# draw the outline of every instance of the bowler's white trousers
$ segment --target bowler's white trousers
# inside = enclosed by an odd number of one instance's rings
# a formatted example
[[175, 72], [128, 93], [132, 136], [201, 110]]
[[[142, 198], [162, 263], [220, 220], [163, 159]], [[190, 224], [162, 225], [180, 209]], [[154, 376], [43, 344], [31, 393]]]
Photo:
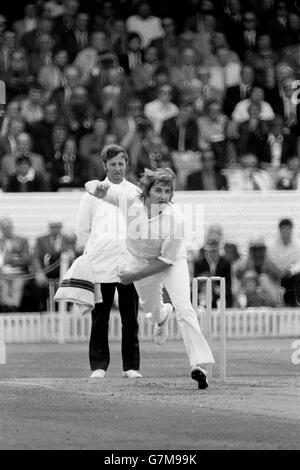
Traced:
[[[165, 287], [175, 310], [176, 317], [180, 328], [184, 344], [189, 360], [190, 366], [213, 363], [215, 362], [210, 348], [201, 331], [197, 317], [190, 300], [190, 287], [188, 267], [186, 257], [176, 261], [174, 265], [162, 272], [134, 282], [134, 284], [140, 299], [141, 305], [145, 313], [152, 313], [152, 323], [160, 323], [165, 317], [165, 309], [163, 301], [163, 287]], [[148, 263], [145, 259], [135, 257], [131, 255], [130, 271], [140, 269]]]

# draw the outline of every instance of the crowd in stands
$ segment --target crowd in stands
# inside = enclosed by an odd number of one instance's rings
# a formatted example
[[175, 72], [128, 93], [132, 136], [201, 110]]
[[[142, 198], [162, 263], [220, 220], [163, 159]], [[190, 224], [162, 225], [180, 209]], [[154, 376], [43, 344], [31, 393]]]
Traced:
[[0, 77], [6, 88], [6, 104], [2, 105], [0, 124], [0, 189], [4, 192], [53, 191], [80, 188], [88, 179], [103, 178], [99, 154], [106, 143], [118, 143], [127, 149], [130, 161], [127, 178], [136, 182], [144, 168], [172, 167], [177, 175], [177, 190], [284, 190], [299, 189], [300, 174], [299, 157], [300, 116], [298, 75], [300, 70], [300, 13], [292, 0], [188, 0], [180, 7], [166, 8], [166, 1], [121, 0], [117, 1], [40, 0], [26, 6], [22, 18], [10, 22], [0, 11]]
[[[10, 22], [0, 10], [0, 80], [5, 84], [6, 102], [0, 92], [0, 192], [60, 191], [81, 188], [89, 179], [104, 179], [105, 175], [99, 156], [104, 145], [116, 143], [126, 148], [129, 158], [127, 179], [136, 183], [145, 168], [171, 167], [176, 173], [178, 190], [218, 190], [239, 191], [300, 189], [300, 81], [300, 11], [293, 0], [187, 0], [179, 7], [164, 1], [122, 0], [115, 1], [41, 0], [26, 6], [20, 19]], [[191, 275], [224, 275], [227, 287], [226, 297], [228, 307], [275, 306], [297, 306], [294, 291], [295, 277], [289, 270], [292, 263], [299, 261], [299, 247], [292, 238], [293, 222], [287, 219], [280, 222], [277, 243], [268, 247], [263, 240], [251, 240], [246, 259], [240, 255], [238, 244], [226, 243], [221, 226], [209, 227], [204, 246], [191, 262]], [[75, 257], [80, 253], [73, 235], [64, 235], [61, 221], [49, 221], [49, 233], [37, 239], [32, 248], [26, 239], [15, 234], [12, 220], [4, 216], [0, 222], [0, 311], [42, 311], [49, 308], [49, 285], [57, 283], [59, 258], [63, 251]], [[219, 290], [214, 285], [214, 307], [218, 304]]]
[[[190, 278], [201, 276], [215, 276], [226, 277], [226, 304], [228, 308], [269, 307], [296, 307], [299, 303], [296, 286], [300, 284], [300, 245], [294, 238], [294, 222], [289, 219], [281, 219], [278, 225], [278, 236], [273, 244], [268, 244], [261, 238], [249, 242], [247, 254], [242, 255], [238, 244], [226, 241], [222, 227], [218, 223], [207, 228], [204, 244], [199, 251], [189, 252]], [[55, 219], [49, 219], [47, 233], [36, 238], [33, 244], [29, 244], [27, 238], [17, 235], [11, 217], [3, 216], [0, 220], [0, 312], [30, 311], [41, 312], [57, 308], [53, 303], [53, 296], [59, 284], [61, 254], [67, 254], [70, 265], [82, 252], [74, 234], [65, 232], [62, 221]], [[219, 283], [213, 281], [213, 308], [217, 308], [220, 295]], [[199, 304], [205, 306], [206, 294], [199, 284]]]

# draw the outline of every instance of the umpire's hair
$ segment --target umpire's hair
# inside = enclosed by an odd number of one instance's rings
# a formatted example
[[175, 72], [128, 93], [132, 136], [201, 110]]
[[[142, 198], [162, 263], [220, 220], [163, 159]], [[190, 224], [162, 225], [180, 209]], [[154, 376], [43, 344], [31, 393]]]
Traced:
[[278, 225], [279, 230], [280, 229], [285, 226], [291, 227], [291, 228], [293, 227], [293, 223], [291, 219], [285, 218], [286, 219], [281, 219]]
[[105, 163], [111, 159], [117, 156], [121, 156], [125, 158], [126, 162], [128, 161], [128, 155], [125, 149], [122, 147], [118, 145], [114, 144], [109, 144], [111, 145], [107, 145], [102, 149], [101, 156], [101, 160]]
[[149, 195], [150, 190], [153, 185], [158, 182], [170, 187], [171, 189], [171, 200], [172, 200], [175, 182], [175, 173], [169, 168], [162, 168], [155, 170], [145, 169], [141, 177], [140, 182], [140, 187], [142, 191], [141, 194], [141, 198], [144, 202]]

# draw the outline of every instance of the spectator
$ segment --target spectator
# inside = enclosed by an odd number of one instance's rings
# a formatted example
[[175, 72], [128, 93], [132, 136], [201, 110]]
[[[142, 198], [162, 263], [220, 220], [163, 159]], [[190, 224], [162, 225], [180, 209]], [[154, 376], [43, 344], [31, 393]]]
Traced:
[[88, 13], [79, 10], [76, 14], [74, 25], [73, 26], [72, 22], [68, 28], [63, 28], [59, 36], [58, 44], [60, 49], [66, 50], [70, 59], [70, 62], [73, 62], [80, 51], [88, 47], [88, 43], [89, 35], [88, 28], [90, 19]]
[[273, 45], [276, 50], [279, 50], [290, 45], [292, 42], [292, 37], [288, 19], [289, 12], [285, 1], [281, 0], [277, 2], [276, 1], [274, 18], [269, 21], [268, 27], [272, 40]]
[[58, 118], [58, 105], [54, 102], [50, 101], [43, 106], [43, 119], [29, 126], [29, 132], [33, 140], [33, 151], [41, 155], [45, 156], [51, 147], [53, 126]]
[[28, 59], [29, 69], [32, 74], [36, 77], [40, 70], [42, 66], [48, 66], [52, 64], [53, 56], [53, 52], [55, 44], [54, 39], [51, 34], [47, 33], [43, 33], [38, 36], [37, 41], [37, 49], [28, 54]]
[[35, 171], [42, 175], [46, 175], [45, 162], [43, 156], [36, 154], [31, 151], [32, 147], [32, 140], [30, 135], [24, 132], [20, 132], [16, 138], [16, 149], [15, 153], [9, 154], [4, 156], [2, 160], [1, 169], [1, 173], [2, 185], [5, 190], [7, 187], [9, 177], [13, 175], [16, 171], [16, 161], [18, 157], [26, 155], [30, 160]]
[[127, 32], [137, 32], [141, 36], [142, 40], [142, 48], [146, 49], [154, 39], [157, 39], [163, 37], [165, 33], [162, 27], [160, 18], [151, 15], [151, 8], [149, 3], [145, 1], [141, 1], [137, 6], [137, 14], [135, 15], [129, 16], [126, 22]]
[[61, 159], [65, 142], [68, 136], [69, 131], [67, 122], [63, 118], [59, 118], [54, 124], [52, 128], [51, 143], [49, 147], [45, 148], [45, 153], [44, 155], [46, 163], [47, 172], [51, 172], [53, 165], [55, 161]]
[[244, 11], [243, 16], [242, 24], [242, 28], [239, 35], [237, 36], [237, 40], [235, 44], [232, 44], [233, 49], [239, 54], [241, 60], [245, 60], [249, 54], [254, 51], [257, 47], [257, 40], [260, 33], [260, 29], [258, 27], [258, 23], [256, 14], [252, 11]]
[[118, 57], [126, 55], [127, 51], [129, 47], [128, 40], [128, 33], [127, 33], [125, 20], [121, 18], [115, 18], [111, 26], [110, 31], [110, 38], [113, 50], [114, 50]]
[[238, 280], [242, 282], [249, 271], [255, 272], [258, 276], [260, 295], [262, 295], [264, 299], [263, 304], [272, 307], [280, 306], [280, 296], [279, 283], [282, 273], [282, 271], [273, 263], [268, 254], [266, 245], [262, 239], [258, 239], [250, 242], [247, 256], [237, 263], [235, 267], [235, 274]]
[[4, 155], [8, 154], [12, 154], [16, 152], [17, 148], [17, 142], [16, 140], [19, 134], [24, 131], [25, 127], [25, 122], [20, 116], [12, 118], [8, 123], [7, 128], [7, 134], [0, 138], [0, 165], [2, 159]]
[[43, 119], [44, 115], [43, 114], [43, 109], [42, 105], [43, 99], [43, 90], [39, 84], [34, 83], [30, 85], [27, 98], [21, 101], [21, 108], [20, 113], [23, 118], [27, 124], [31, 125], [35, 124]]
[[181, 50], [180, 55], [179, 64], [178, 64], [170, 68], [170, 76], [171, 84], [178, 88], [182, 92], [186, 91], [190, 84], [193, 79], [197, 78], [197, 67], [199, 63], [196, 50], [192, 47], [187, 46]]
[[222, 108], [220, 103], [216, 101], [213, 101], [207, 104], [207, 112], [198, 119], [199, 135], [199, 148], [211, 149], [215, 152], [218, 164], [220, 168], [225, 166], [226, 160], [226, 130], [228, 119], [222, 112]]
[[229, 45], [234, 50], [239, 47], [240, 33], [243, 27], [243, 19], [241, 1], [239, 0], [229, 0], [226, 2], [226, 6], [224, 20], [224, 30], [225, 34], [228, 39]]
[[37, 284], [36, 295], [38, 299], [38, 307], [41, 312], [47, 309], [47, 300], [49, 297], [49, 283], [54, 281], [58, 287], [60, 265], [59, 267], [59, 261], [62, 253], [68, 253], [71, 261], [76, 257], [77, 251], [74, 237], [71, 237], [63, 234], [62, 230], [63, 226], [62, 222], [56, 218], [52, 217], [48, 223], [48, 232], [46, 235], [40, 236], [36, 239], [33, 252], [33, 261], [35, 268], [36, 286]]
[[82, 85], [86, 85], [94, 68], [97, 67], [101, 67], [101, 58], [111, 51], [107, 34], [103, 31], [95, 31], [91, 33], [90, 45], [79, 52], [75, 58], [74, 65], [78, 68], [80, 76], [80, 82]]
[[143, 60], [142, 64], [138, 64], [131, 72], [131, 78], [133, 90], [135, 93], [144, 103], [148, 102], [149, 93], [151, 93], [155, 85], [155, 75], [161, 64], [159, 60], [159, 57], [157, 48], [153, 46], [149, 46], [144, 52]]
[[254, 87], [252, 90], [248, 99], [245, 99], [239, 102], [235, 107], [232, 114], [232, 118], [235, 122], [240, 123], [247, 121], [249, 118], [249, 107], [251, 103], [254, 103], [260, 107], [260, 113], [259, 118], [262, 120], [270, 121], [274, 119], [275, 115], [273, 110], [269, 103], [264, 100], [264, 91], [258, 87]]
[[161, 136], [168, 147], [170, 151], [177, 151], [181, 152], [190, 151], [198, 151], [198, 126], [196, 121], [192, 102], [184, 101], [180, 105], [178, 115], [165, 120], [162, 125]]
[[52, 101], [56, 101], [61, 111], [64, 112], [65, 108], [69, 106], [70, 100], [75, 88], [79, 85], [79, 70], [72, 65], [68, 65], [64, 71], [64, 75], [63, 82], [60, 87], [55, 90], [54, 91], [51, 97]]
[[137, 66], [142, 64], [141, 38], [139, 34], [134, 32], [128, 34], [127, 39], [127, 47], [126, 51], [119, 55], [119, 61], [120, 65], [125, 71], [128, 76]]
[[15, 163], [16, 169], [14, 174], [9, 177], [6, 192], [34, 192], [45, 191], [48, 189], [45, 181], [42, 175], [36, 172], [32, 166], [31, 161], [29, 157], [25, 155], [22, 155], [17, 158]]
[[170, 17], [164, 17], [161, 22], [165, 34], [161, 37], [153, 40], [151, 44], [158, 49], [159, 56], [159, 60], [164, 63], [166, 67], [170, 67], [178, 65], [179, 61], [179, 41], [178, 36], [176, 33], [176, 25], [174, 19]]
[[6, 30], [7, 26], [7, 19], [4, 15], [0, 14], [0, 38], [3, 35]]
[[298, 156], [293, 156], [287, 159], [286, 164], [281, 167], [278, 173], [278, 179], [276, 188], [280, 190], [300, 190], [300, 165]]
[[29, 273], [30, 267], [30, 257], [28, 241], [26, 238], [15, 235], [13, 221], [8, 217], [2, 217], [0, 220], [0, 293], [0, 305], [1, 311], [7, 312], [12, 311], [14, 312], [20, 309], [22, 301], [25, 282], [22, 278], [22, 275]]
[[29, 73], [26, 58], [24, 51], [20, 49], [16, 49], [11, 56], [10, 67], [8, 71], [0, 74], [0, 78], [5, 82], [6, 86], [6, 97], [7, 103], [13, 99], [18, 99], [23, 98], [27, 95], [30, 85], [34, 81], [34, 77]]
[[[13, 119], [19, 119], [20, 111], [20, 101], [18, 100], [13, 100], [8, 103], [7, 104], [2, 122], [1, 123], [0, 138], [7, 136], [10, 122]], [[7, 147], [5, 153], [10, 153], [11, 148]], [[0, 150], [2, 147], [2, 141], [0, 140]], [[0, 152], [0, 160], [1, 158], [1, 152], [2, 154], [1, 149]]]
[[201, 154], [201, 162], [202, 168], [195, 172], [189, 174], [187, 178], [186, 190], [191, 191], [201, 190], [210, 191], [223, 190], [227, 190], [227, 181], [225, 176], [216, 168], [216, 164], [217, 164], [214, 152], [211, 150], [203, 150]]
[[16, 48], [16, 35], [14, 32], [10, 31], [5, 31], [3, 35], [2, 43], [0, 49], [0, 73], [9, 71], [11, 65], [11, 61], [12, 55]]
[[15, 32], [17, 36], [17, 41], [19, 42], [24, 34], [34, 31], [37, 27], [37, 21], [38, 23], [36, 11], [35, 4], [27, 4], [24, 8], [24, 16], [22, 19], [18, 20], [13, 23], [13, 29]]
[[[226, 281], [226, 304], [228, 308], [232, 307], [233, 302], [231, 284], [231, 265], [229, 261], [220, 254], [220, 240], [215, 236], [207, 236], [204, 246], [204, 257], [200, 254], [199, 258], [194, 261], [194, 277], [205, 276], [209, 277], [216, 276], [224, 277]], [[217, 303], [220, 298], [220, 289], [218, 283], [214, 282], [212, 284], [213, 288], [212, 297], [212, 307], [217, 309]], [[200, 305], [205, 303], [205, 295], [200, 289]]]
[[172, 117], [177, 116], [179, 111], [177, 106], [172, 102], [172, 86], [165, 84], [167, 85], [162, 85], [158, 92], [157, 99], [151, 102], [147, 103], [144, 108], [144, 112], [146, 117], [152, 122], [155, 132], [160, 133], [163, 123], [168, 119]]
[[269, 164], [273, 168], [278, 169], [281, 165], [286, 163], [289, 158], [297, 155], [297, 140], [295, 136], [287, 132], [284, 126], [284, 121], [282, 116], [276, 115], [274, 119], [270, 124], [270, 130], [268, 134], [265, 139], [265, 146], [263, 158], [263, 161]]
[[135, 174], [138, 179], [143, 172], [144, 172], [145, 168], [155, 170], [159, 168], [168, 167], [172, 169], [176, 174], [176, 170], [173, 163], [167, 147], [161, 137], [153, 132], [148, 132], [143, 141], [142, 147], [136, 163]]
[[244, 65], [241, 70], [241, 75], [239, 84], [228, 88], [225, 95], [223, 108], [225, 114], [230, 118], [236, 105], [241, 101], [249, 98], [253, 87], [255, 76], [253, 68], [247, 65]]
[[294, 84], [294, 80], [291, 78], [285, 78], [281, 84], [281, 93], [277, 100], [274, 102], [273, 106], [277, 114], [283, 116], [285, 126], [289, 131], [298, 136], [300, 135], [300, 108], [298, 103], [297, 105], [297, 100], [292, 99], [295, 92]]
[[272, 89], [275, 85], [276, 77], [276, 65], [279, 60], [279, 53], [272, 48], [271, 37], [264, 32], [260, 34], [257, 40], [257, 48], [248, 55], [245, 62], [245, 65], [249, 65], [254, 68], [255, 74], [255, 81], [257, 86], [261, 87], [266, 90]]
[[271, 301], [263, 288], [260, 284], [260, 276], [254, 271], [250, 270], [245, 272], [242, 279], [237, 296], [237, 305], [239, 308], [260, 307], [272, 307], [277, 304], [271, 299]]
[[258, 165], [258, 159], [255, 155], [251, 154], [244, 154], [240, 159], [240, 163], [237, 169], [233, 170], [228, 175], [228, 183], [230, 191], [248, 191], [259, 190], [263, 191], [270, 190], [274, 188], [274, 183], [271, 176], [269, 175], [267, 171], [260, 169]]
[[80, 188], [87, 180], [86, 173], [87, 175], [87, 170], [78, 153], [77, 143], [74, 138], [68, 138], [65, 142], [60, 158], [54, 159], [50, 174], [50, 187], [52, 191], [56, 191], [62, 188]]
[[294, 225], [292, 220], [288, 219], [281, 219], [278, 225], [278, 229], [279, 231], [277, 240], [269, 247], [269, 254], [270, 258], [277, 268], [282, 271], [281, 285], [284, 289], [283, 300], [285, 305], [289, 307], [296, 307], [297, 303], [295, 293], [295, 286], [297, 281], [299, 284], [299, 274], [292, 276], [290, 271], [292, 266], [300, 262], [300, 247], [293, 239], [293, 233]]
[[224, 95], [225, 95], [227, 88], [238, 85], [240, 81], [241, 68], [241, 64], [232, 59], [229, 48], [224, 46], [218, 48], [215, 52], [215, 56], [217, 60], [217, 64], [209, 67], [210, 75], [210, 84], [214, 87]]
[[82, 162], [87, 172], [87, 180], [99, 179], [100, 180], [104, 179], [105, 175], [105, 170], [103, 166], [99, 164], [100, 156], [102, 149], [104, 146], [105, 136], [107, 135], [108, 127], [107, 121], [104, 115], [99, 114], [95, 117], [93, 125], [93, 131], [89, 133], [84, 135], [80, 140], [79, 147], [79, 154], [82, 160]]
[[91, 131], [93, 124], [95, 110], [89, 99], [88, 92], [85, 88], [81, 86], [77, 86], [73, 91], [68, 108], [65, 111], [65, 115], [68, 122], [69, 129], [75, 136], [78, 142], [82, 136]]
[[67, 51], [63, 49], [56, 51], [53, 56], [53, 60], [51, 64], [42, 66], [39, 71], [37, 76], [37, 80], [45, 92], [45, 100], [51, 97], [54, 91], [60, 88], [64, 83], [65, 71], [68, 65], [69, 61], [69, 57]]
[[[20, 47], [25, 49], [27, 55], [36, 54], [38, 51], [41, 44], [38, 39], [45, 34], [48, 40], [49, 36], [53, 38], [53, 22], [51, 18], [44, 16], [40, 16], [38, 20], [37, 27], [33, 30], [22, 35], [20, 42]], [[48, 49], [47, 50], [49, 53]]]

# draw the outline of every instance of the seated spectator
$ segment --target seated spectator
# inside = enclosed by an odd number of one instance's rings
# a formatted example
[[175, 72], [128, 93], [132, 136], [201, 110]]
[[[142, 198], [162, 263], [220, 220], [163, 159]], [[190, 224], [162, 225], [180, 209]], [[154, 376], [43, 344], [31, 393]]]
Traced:
[[289, 26], [288, 19], [289, 12], [287, 8], [287, 3], [281, 0], [275, 3], [275, 9], [274, 16], [269, 22], [267, 26], [271, 36], [273, 45], [276, 50], [279, 50], [290, 45], [292, 42], [292, 38], [291, 31]]
[[263, 31], [257, 40], [257, 49], [253, 51], [246, 57], [245, 64], [253, 67], [255, 74], [255, 81], [256, 85], [266, 90], [272, 89], [275, 85], [276, 77], [276, 65], [279, 60], [279, 53], [272, 48], [271, 37]]
[[294, 84], [294, 80], [291, 78], [284, 78], [281, 83], [281, 90], [280, 95], [274, 103], [274, 108], [278, 114], [284, 118], [284, 124], [288, 131], [292, 133], [298, 137], [300, 134], [300, 107], [298, 101], [298, 96], [296, 92], [296, 99], [294, 99], [295, 89]]
[[53, 159], [49, 182], [51, 191], [57, 191], [58, 189], [75, 188], [80, 188], [87, 180], [87, 169], [83, 163], [79, 155], [76, 140], [70, 137], [65, 142], [60, 158]]
[[63, 49], [61, 49], [54, 52], [52, 64], [42, 66], [39, 71], [37, 78], [38, 82], [44, 91], [45, 93], [45, 99], [50, 98], [54, 91], [60, 88], [64, 84], [65, 70], [68, 65], [69, 61], [69, 57], [67, 51]]
[[286, 163], [289, 158], [297, 155], [297, 140], [295, 135], [289, 133], [284, 126], [284, 121], [283, 116], [277, 115], [271, 123], [270, 121], [270, 129], [268, 134], [266, 135], [265, 140], [264, 155], [263, 153], [262, 159], [265, 163], [269, 164], [271, 168], [278, 169], [281, 165]]
[[145, 49], [150, 45], [151, 41], [163, 37], [165, 33], [162, 27], [160, 18], [151, 15], [151, 7], [148, 1], [143, 1], [138, 3], [136, 8], [137, 8], [136, 14], [128, 17], [126, 23], [126, 28], [129, 33], [133, 32], [137, 32], [141, 36], [142, 40], [142, 48]]
[[[111, 66], [108, 67], [105, 72], [106, 76], [105, 80], [102, 79], [105, 77], [96, 76], [91, 79], [89, 83], [89, 91], [92, 102], [97, 109], [108, 115], [109, 119], [124, 115], [128, 98], [132, 93], [132, 89], [129, 83], [129, 81], [123, 69], [112, 59]], [[109, 107], [107, 102], [104, 101], [109, 98], [110, 103]]]
[[300, 42], [300, 16], [295, 13], [290, 13], [288, 18], [288, 22], [290, 33], [291, 45], [298, 45]]
[[43, 175], [36, 172], [32, 166], [31, 161], [29, 157], [25, 155], [20, 155], [22, 156], [17, 157], [15, 164], [16, 168], [15, 173], [9, 176], [6, 192], [34, 192], [45, 191], [48, 189], [45, 181]]
[[260, 276], [254, 271], [250, 270], [245, 272], [241, 281], [238, 293], [236, 297], [237, 303], [237, 307], [241, 308], [258, 307], [273, 307], [278, 305], [268, 294], [260, 283]]
[[63, 28], [59, 34], [58, 43], [58, 47], [65, 50], [70, 58], [70, 63], [74, 61], [77, 54], [82, 50], [88, 47], [88, 41], [89, 33], [88, 29], [89, 23], [90, 18], [88, 13], [81, 11], [76, 13], [74, 24], [72, 24], [67, 28]]
[[78, 53], [73, 64], [79, 71], [80, 79], [80, 83], [84, 86], [88, 83], [93, 69], [101, 67], [101, 56], [105, 56], [109, 52], [111, 52], [107, 34], [103, 31], [95, 31], [91, 33], [90, 45], [82, 50]]
[[11, 59], [12, 55], [16, 48], [16, 35], [14, 32], [10, 31], [5, 31], [1, 42], [0, 51], [0, 73], [9, 71], [11, 64]]
[[79, 70], [72, 65], [69, 65], [65, 68], [64, 73], [63, 82], [59, 88], [55, 89], [51, 97], [51, 100], [57, 102], [58, 105], [61, 111], [64, 113], [67, 106], [69, 106], [70, 100], [75, 88], [79, 85]]
[[296, 307], [297, 303], [295, 293], [295, 284], [300, 281], [299, 275], [292, 275], [290, 270], [292, 266], [300, 262], [300, 246], [293, 238], [294, 225], [292, 220], [288, 219], [281, 219], [278, 225], [278, 231], [279, 231], [277, 240], [269, 247], [269, 254], [270, 258], [277, 268], [282, 271], [281, 285], [284, 289], [283, 300], [285, 305], [289, 307]]
[[174, 19], [169, 16], [162, 18], [161, 22], [165, 35], [157, 39], [153, 40], [151, 44], [155, 46], [158, 49], [160, 61], [164, 63], [168, 67], [176, 66], [179, 62], [179, 41], [178, 36], [176, 33], [176, 25]]
[[37, 122], [30, 126], [28, 126], [29, 132], [32, 137], [33, 141], [33, 150], [34, 152], [44, 156], [49, 152], [49, 148], [51, 147], [53, 127], [58, 118], [58, 106], [56, 102], [52, 102], [50, 101], [43, 106], [43, 119]]
[[37, 238], [34, 246], [33, 259], [36, 275], [36, 283], [37, 287], [36, 292], [36, 296], [38, 299], [38, 307], [41, 312], [47, 309], [47, 300], [49, 297], [49, 282], [54, 282], [58, 288], [59, 275], [60, 269], [59, 261], [62, 253], [68, 253], [70, 257], [70, 265], [77, 255], [75, 242], [74, 238], [69, 237], [63, 234], [62, 230], [63, 226], [62, 222], [56, 218], [52, 217], [48, 223], [48, 233]]
[[[11, 100], [7, 105], [4, 112], [3, 119], [1, 123], [0, 130], [0, 139], [3, 137], [7, 136], [8, 132], [9, 124], [11, 120], [17, 118], [18, 120], [20, 113], [20, 101], [16, 100]], [[9, 150], [11, 149], [6, 149], [6, 153], [10, 153]], [[1, 158], [1, 150], [0, 151], [0, 160]], [[1, 144], [0, 143], [0, 147], [1, 149]]]
[[197, 78], [199, 61], [197, 55], [197, 53], [195, 49], [191, 47], [185, 47], [181, 50], [180, 55], [179, 64], [171, 67], [170, 72], [170, 76], [171, 84], [177, 88], [182, 92], [186, 92], [190, 84], [191, 80]]
[[283, 273], [273, 262], [268, 254], [266, 245], [262, 239], [258, 239], [250, 242], [247, 256], [235, 265], [235, 275], [239, 281], [244, 282], [244, 276], [250, 271], [256, 273], [258, 277], [260, 294], [264, 295], [264, 303], [262, 304], [272, 307], [280, 306], [280, 291], [279, 282]]
[[141, 37], [137, 32], [133, 32], [128, 34], [127, 39], [127, 46], [126, 51], [122, 54], [118, 56], [120, 65], [128, 76], [137, 66], [142, 64], [142, 60]]
[[283, 190], [300, 190], [300, 165], [298, 156], [293, 156], [287, 159], [286, 164], [281, 167], [278, 173], [278, 177], [276, 189]]
[[224, 46], [218, 48], [215, 53], [217, 64], [209, 67], [210, 75], [210, 82], [212, 86], [222, 93], [223, 97], [225, 95], [227, 88], [238, 85], [240, 81], [241, 67], [240, 63], [232, 60], [229, 48]]
[[207, 149], [202, 151], [201, 156], [201, 162], [202, 166], [201, 170], [191, 173], [187, 177], [186, 187], [185, 189], [189, 191], [204, 190], [206, 191], [227, 190], [227, 182], [226, 178], [216, 167], [217, 164], [214, 152]]
[[46, 148], [45, 146], [45, 152], [44, 157], [45, 159], [47, 172], [51, 173], [54, 162], [62, 158], [62, 156], [64, 145], [69, 133], [68, 125], [66, 120], [62, 118], [57, 119], [52, 128], [51, 141], [50, 145]]
[[8, 184], [9, 177], [16, 173], [16, 162], [18, 157], [26, 155], [30, 160], [35, 171], [40, 174], [46, 175], [45, 161], [43, 156], [36, 154], [31, 151], [32, 147], [32, 140], [30, 135], [26, 133], [22, 132], [16, 137], [16, 149], [15, 153], [9, 154], [3, 157], [1, 167], [1, 173], [2, 185], [5, 190]]
[[28, 32], [22, 35], [20, 39], [20, 47], [25, 49], [27, 55], [36, 54], [39, 48], [39, 38], [44, 35], [50, 35], [50, 37], [53, 37], [53, 28], [54, 24], [52, 19], [43, 15], [38, 18], [37, 27], [33, 30]]
[[177, 151], [181, 152], [192, 151], [198, 151], [198, 127], [193, 107], [193, 103], [188, 101], [183, 101], [180, 105], [178, 115], [169, 118], [163, 121], [161, 131], [161, 135], [165, 143], [170, 151]]
[[221, 105], [218, 101], [213, 101], [208, 103], [206, 113], [198, 119], [199, 135], [199, 147], [205, 149], [211, 149], [215, 152], [218, 164], [220, 168], [224, 167], [226, 160], [226, 130], [228, 122], [228, 117], [223, 114]]
[[144, 108], [144, 112], [146, 117], [152, 122], [154, 129], [156, 133], [160, 133], [163, 123], [168, 119], [172, 117], [177, 116], [179, 111], [177, 106], [172, 102], [172, 86], [165, 84], [167, 85], [162, 85], [158, 92], [157, 99], [151, 102], [147, 103]]
[[110, 39], [112, 48], [117, 55], [119, 57], [126, 54], [129, 46], [128, 43], [128, 35], [126, 27], [126, 23], [124, 19], [116, 17], [112, 22], [110, 26]]
[[241, 60], [245, 60], [249, 54], [254, 51], [257, 47], [257, 42], [261, 31], [257, 17], [254, 11], [244, 10], [243, 14], [242, 23], [242, 27], [239, 32], [236, 38], [236, 43], [232, 44], [232, 48], [240, 55]]
[[88, 91], [83, 86], [79, 86], [74, 88], [73, 92], [70, 98], [69, 106], [65, 111], [65, 115], [67, 120], [70, 131], [73, 134], [77, 141], [79, 141], [81, 137], [91, 131], [93, 124], [95, 109], [89, 99]]
[[15, 31], [18, 43], [20, 41], [22, 36], [27, 33], [31, 32], [35, 30], [37, 26], [37, 12], [35, 6], [35, 4], [27, 4], [24, 8], [24, 16], [22, 19], [18, 20], [13, 23], [13, 30]]
[[248, 191], [259, 190], [263, 191], [270, 190], [274, 188], [274, 183], [272, 178], [267, 171], [260, 169], [258, 165], [258, 159], [255, 155], [251, 154], [245, 154], [241, 156], [239, 165], [237, 169], [231, 171], [227, 174], [229, 190], [232, 191]]
[[170, 154], [166, 145], [161, 137], [153, 132], [149, 131], [144, 139], [138, 156], [136, 165], [135, 170], [135, 174], [138, 179], [146, 168], [154, 170], [158, 168], [164, 167], [170, 167], [176, 174], [176, 170], [174, 165]]
[[137, 65], [131, 72], [131, 80], [134, 93], [145, 103], [149, 101], [149, 95], [155, 85], [155, 75], [157, 71], [161, 66], [161, 62], [159, 61], [159, 57], [157, 48], [153, 46], [150, 46], [144, 51], [142, 63]]
[[[220, 240], [215, 236], [207, 236], [204, 245], [204, 256], [200, 254], [199, 258], [194, 261], [194, 268], [193, 277], [197, 277], [204, 276], [208, 277], [217, 276], [224, 277], [226, 281], [226, 306], [230, 308], [233, 303], [231, 283], [231, 263], [220, 254]], [[219, 284], [213, 281], [212, 285], [213, 289], [212, 298], [212, 307], [217, 309], [217, 304], [220, 297], [220, 289]], [[204, 286], [200, 286], [200, 305], [205, 306], [205, 294], [202, 290]]]
[[28, 66], [25, 54], [22, 49], [16, 49], [11, 56], [10, 67], [7, 72], [0, 73], [0, 79], [4, 81], [6, 85], [6, 98], [7, 102], [8, 102], [14, 99], [24, 98], [27, 94], [31, 83], [34, 81], [34, 76], [30, 74], [28, 70]]
[[31, 52], [28, 56], [28, 63], [29, 69], [33, 76], [37, 76], [41, 67], [46, 66], [52, 64], [53, 56], [53, 52], [55, 45], [54, 39], [51, 34], [47, 33], [43, 33], [37, 37], [37, 50]]
[[14, 311], [18, 311], [22, 303], [23, 293], [25, 283], [21, 276], [29, 273], [30, 265], [30, 257], [28, 241], [26, 238], [15, 235], [13, 223], [9, 217], [2, 217], [0, 220], [0, 308], [2, 312]]
[[232, 114], [232, 118], [235, 122], [240, 123], [247, 121], [249, 118], [249, 108], [250, 104], [254, 103], [260, 107], [260, 112], [259, 117], [261, 120], [270, 121], [274, 119], [275, 115], [273, 110], [269, 103], [264, 100], [264, 91], [258, 87], [254, 87], [251, 92], [249, 98], [243, 100], [238, 103], [235, 107]]
[[223, 108], [225, 114], [230, 118], [236, 105], [241, 101], [245, 99], [248, 99], [253, 88], [255, 76], [253, 68], [247, 65], [244, 65], [241, 70], [240, 82], [237, 85], [227, 88], [224, 100]]
[[18, 135], [25, 130], [25, 123], [23, 119], [19, 116], [13, 117], [9, 120], [7, 124], [7, 134], [0, 138], [0, 165], [3, 156], [8, 154], [12, 154], [16, 152], [17, 146], [16, 140]]
[[30, 85], [27, 98], [21, 101], [21, 108], [20, 113], [23, 118], [27, 124], [32, 125], [42, 120], [44, 116], [43, 113], [42, 101], [43, 97], [43, 90], [39, 84], [34, 83]]
[[82, 163], [86, 169], [87, 176], [87, 180], [99, 179], [100, 180], [104, 179], [105, 175], [105, 170], [103, 165], [99, 164], [100, 161], [101, 151], [104, 145], [105, 137], [107, 135], [108, 125], [106, 120], [103, 115], [99, 114], [98, 116], [96, 115], [93, 125], [93, 131], [89, 133], [84, 135], [80, 140], [79, 145], [79, 154], [82, 160]]
[[[210, 67], [200, 66], [197, 69], [197, 76], [201, 83], [202, 88], [201, 93], [203, 97], [204, 111], [205, 109], [205, 105], [212, 101], [222, 101], [223, 97], [223, 93], [216, 89], [211, 83], [211, 76], [209, 68]], [[193, 87], [194, 80], [190, 83], [190, 87]], [[197, 102], [196, 107], [197, 109]]]

